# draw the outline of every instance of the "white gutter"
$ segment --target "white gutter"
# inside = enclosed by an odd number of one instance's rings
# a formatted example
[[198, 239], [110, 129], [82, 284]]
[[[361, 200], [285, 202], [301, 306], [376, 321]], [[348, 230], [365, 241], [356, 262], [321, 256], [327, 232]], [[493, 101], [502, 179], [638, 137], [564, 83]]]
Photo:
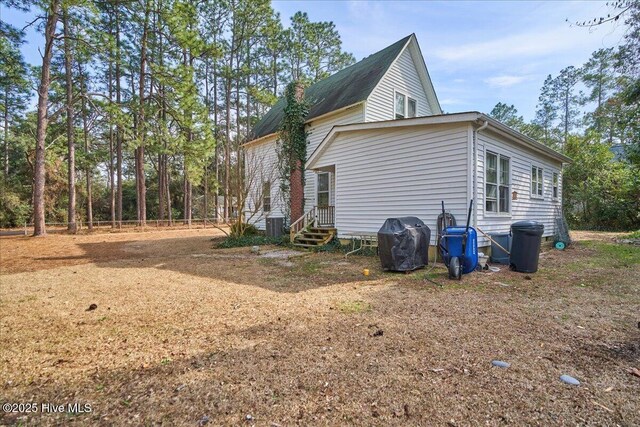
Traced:
[[478, 159], [477, 138], [477, 134], [488, 127], [489, 123], [486, 119], [483, 124], [477, 129], [473, 133], [473, 154], [474, 158], [473, 173], [473, 186], [474, 184], [473, 192], [474, 206], [473, 204], [474, 222], [474, 227], [477, 227], [478, 223], [478, 215], [477, 208], [478, 202], [477, 198], [478, 194], [478, 186], [477, 171]]

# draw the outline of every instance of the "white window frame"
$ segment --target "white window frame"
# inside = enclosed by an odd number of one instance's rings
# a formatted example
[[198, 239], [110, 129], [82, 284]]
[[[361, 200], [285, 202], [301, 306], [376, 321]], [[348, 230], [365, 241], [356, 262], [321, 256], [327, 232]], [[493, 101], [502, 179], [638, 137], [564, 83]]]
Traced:
[[559, 198], [559, 188], [560, 176], [559, 172], [552, 172], [552, 196], [553, 200], [558, 200]]
[[[511, 192], [512, 186], [512, 171], [511, 158], [512, 157], [489, 148], [490, 149], [485, 149], [484, 158], [484, 194], [485, 202], [483, 207], [486, 216], [511, 216], [512, 208]], [[487, 193], [487, 155], [492, 155], [496, 156], [496, 183], [490, 183], [490, 185], [496, 185], [496, 205], [497, 211], [489, 211], [486, 209]], [[501, 171], [501, 164], [500, 163], [501, 159], [507, 159], [509, 162], [509, 166], [508, 177], [509, 181], [507, 187], [508, 211], [501, 211], [500, 200], [500, 187], [504, 187], [506, 186], [500, 183]]]
[[[414, 118], [418, 116], [418, 101], [414, 98], [407, 96], [407, 103], [406, 110], [407, 118]], [[415, 104], [415, 108], [414, 115], [412, 116], [410, 115], [409, 104], [412, 100]]]
[[[320, 193], [319, 188], [319, 180], [321, 175], [327, 175], [328, 177], [327, 188], [326, 192], [328, 197], [327, 200], [327, 206], [331, 206], [331, 173], [329, 172], [318, 172], [316, 175], [316, 191], [315, 193], [316, 197], [316, 201], [315, 205], [320, 207], [319, 202], [318, 194]], [[321, 191], [324, 193], [325, 191]]]
[[[267, 180], [268, 181], [263, 181], [262, 186], [262, 202], [263, 212], [266, 214], [270, 213], [272, 209], [271, 199], [271, 182]], [[269, 209], [268, 210], [266, 209], [267, 205], [268, 204], [264, 201], [267, 199], [269, 200], [268, 205]], [[267, 195], [265, 190], [265, 186], [268, 186], [268, 193]]]
[[[408, 110], [408, 105], [407, 103], [408, 95], [404, 92], [399, 91], [394, 89], [393, 100], [393, 119], [396, 120], [406, 119], [407, 118]], [[397, 114], [396, 109], [396, 98], [398, 94], [403, 96], [404, 100], [403, 104], [404, 114], [402, 118], [397, 118], [396, 115]]]
[[[530, 169], [530, 197], [536, 199], [544, 199], [544, 168], [540, 165], [532, 163]], [[538, 172], [536, 172], [538, 180], [536, 180], [536, 191], [534, 194], [533, 187], [534, 182], [533, 177], [533, 169], [536, 168]]]

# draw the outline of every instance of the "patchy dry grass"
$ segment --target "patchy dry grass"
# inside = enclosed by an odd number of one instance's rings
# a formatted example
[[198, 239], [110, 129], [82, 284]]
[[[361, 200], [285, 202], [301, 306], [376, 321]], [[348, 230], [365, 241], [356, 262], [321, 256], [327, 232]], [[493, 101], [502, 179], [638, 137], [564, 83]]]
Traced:
[[366, 312], [371, 310], [372, 308], [371, 304], [363, 301], [345, 301], [338, 303], [337, 307], [340, 311], [344, 313], [351, 314]]
[[[469, 274], [460, 282], [450, 282], [443, 267], [406, 274], [383, 273], [376, 258], [323, 253], [268, 258], [251, 253], [250, 248], [214, 249], [219, 234], [208, 229], [158, 232], [69, 236], [57, 235], [41, 239], [18, 237], [2, 238], [0, 289], [0, 402], [89, 403], [93, 411], [87, 414], [0, 414], [0, 424], [45, 425], [77, 424], [82, 425], [195, 425], [209, 419], [209, 425], [294, 425], [442, 425], [499, 424], [572, 425], [640, 425], [640, 379], [628, 373], [629, 368], [640, 367], [640, 248], [613, 244], [611, 236], [591, 233], [563, 252], [547, 249], [541, 256], [539, 273], [527, 275], [506, 271]], [[567, 386], [557, 379], [562, 374], [573, 375], [583, 383], [578, 387]], [[490, 363], [494, 358], [511, 362], [509, 369], [493, 368]]]

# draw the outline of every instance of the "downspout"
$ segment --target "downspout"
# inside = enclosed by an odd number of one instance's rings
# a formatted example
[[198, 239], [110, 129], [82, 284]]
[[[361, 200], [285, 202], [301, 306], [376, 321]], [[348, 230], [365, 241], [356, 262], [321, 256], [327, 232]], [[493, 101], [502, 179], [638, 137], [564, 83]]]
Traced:
[[473, 133], [473, 155], [474, 159], [473, 172], [473, 196], [474, 202], [473, 207], [474, 223], [474, 227], [478, 227], [478, 215], [477, 211], [478, 201], [477, 199], [478, 195], [478, 182], [477, 175], [478, 157], [477, 138], [477, 134], [488, 127], [489, 122], [485, 120], [483, 124], [477, 129]]

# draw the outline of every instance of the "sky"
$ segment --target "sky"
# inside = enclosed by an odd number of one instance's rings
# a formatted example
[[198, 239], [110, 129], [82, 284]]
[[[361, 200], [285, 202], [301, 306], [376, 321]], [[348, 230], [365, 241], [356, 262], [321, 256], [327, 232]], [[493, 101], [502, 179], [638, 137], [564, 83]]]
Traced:
[[600, 48], [617, 46], [622, 42], [624, 26], [606, 25], [592, 30], [572, 26], [565, 21], [575, 22], [606, 15], [608, 9], [604, 1], [549, 2], [531, 1], [438, 2], [434, 1], [274, 1], [273, 6], [281, 15], [285, 23], [298, 9], [307, 12], [312, 21], [333, 21], [342, 38], [344, 50], [353, 53], [358, 60], [378, 51], [411, 33], [415, 33], [441, 105], [445, 112], [478, 111], [489, 113], [498, 101], [514, 104], [527, 121], [533, 119], [540, 89], [547, 74], [556, 75], [562, 69], [570, 65], [579, 66], [588, 60], [592, 52]]
[[[598, 48], [615, 47], [623, 41], [624, 29], [622, 24], [610, 24], [590, 29], [573, 26], [568, 22], [582, 21], [608, 14], [606, 1], [490, 1], [476, 2], [454, 1], [276, 1], [272, 5], [281, 16], [284, 26], [288, 25], [290, 17], [297, 11], [306, 11], [312, 21], [333, 21], [343, 41], [343, 49], [354, 54], [357, 61], [412, 33], [416, 34], [438, 97], [444, 111], [448, 113], [473, 110], [488, 113], [498, 101], [515, 105], [527, 121], [533, 119], [540, 88], [547, 74], [556, 75], [563, 68], [570, 65], [581, 66]], [[27, 62], [37, 64], [41, 62], [38, 47], [43, 45], [42, 35], [33, 28], [29, 28], [22, 49]], [[0, 18], [20, 28], [24, 27], [32, 15], [0, 7]]]

